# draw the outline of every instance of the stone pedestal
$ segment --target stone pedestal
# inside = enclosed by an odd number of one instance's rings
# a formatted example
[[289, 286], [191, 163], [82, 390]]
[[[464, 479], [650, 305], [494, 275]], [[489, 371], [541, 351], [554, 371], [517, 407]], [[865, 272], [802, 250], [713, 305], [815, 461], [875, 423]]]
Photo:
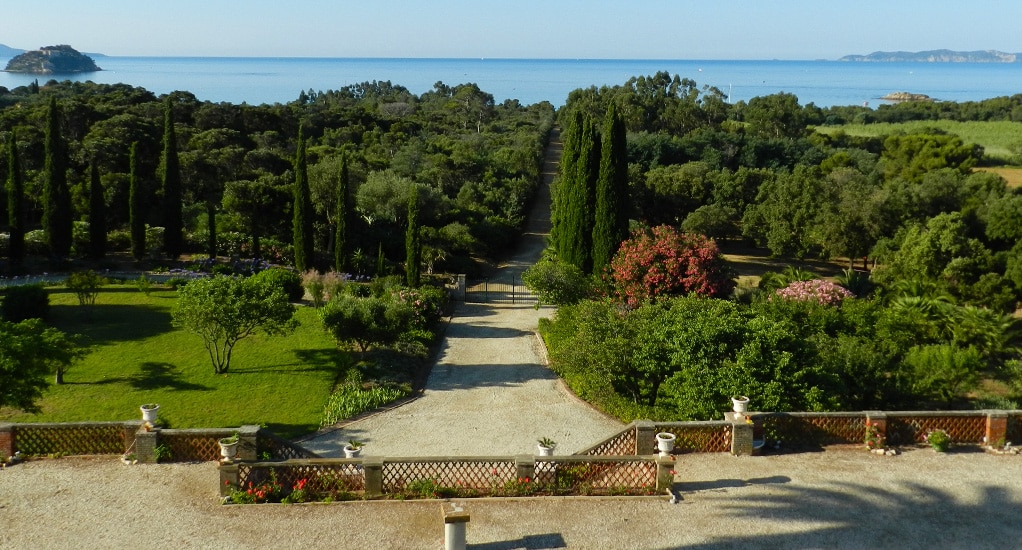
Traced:
[[751, 456], [754, 452], [754, 438], [753, 431], [754, 427], [752, 423], [746, 421], [746, 414], [736, 413], [726, 413], [724, 419], [732, 423], [732, 431], [731, 454], [737, 456]]
[[446, 503], [442, 505], [442, 511], [445, 528], [444, 546], [445, 550], [465, 550], [467, 546], [467, 524], [470, 520], [470, 515], [462, 505], [454, 503]]

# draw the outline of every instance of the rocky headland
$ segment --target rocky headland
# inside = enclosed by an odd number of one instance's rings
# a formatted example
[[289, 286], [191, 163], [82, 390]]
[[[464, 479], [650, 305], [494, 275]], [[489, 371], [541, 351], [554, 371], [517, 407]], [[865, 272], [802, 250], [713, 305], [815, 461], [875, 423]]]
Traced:
[[6, 66], [5, 71], [10, 72], [37, 74], [67, 74], [72, 73], [95, 72], [101, 70], [90, 56], [80, 53], [69, 45], [46, 46], [37, 50], [25, 52], [12, 58]]

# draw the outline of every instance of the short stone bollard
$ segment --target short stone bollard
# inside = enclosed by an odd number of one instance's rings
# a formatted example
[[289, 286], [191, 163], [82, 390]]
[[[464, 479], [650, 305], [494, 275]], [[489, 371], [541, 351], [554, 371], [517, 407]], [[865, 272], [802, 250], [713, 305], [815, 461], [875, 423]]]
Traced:
[[467, 524], [470, 519], [469, 513], [463, 508], [463, 505], [452, 503], [446, 503], [441, 505], [445, 528], [445, 550], [465, 550], [467, 546]]

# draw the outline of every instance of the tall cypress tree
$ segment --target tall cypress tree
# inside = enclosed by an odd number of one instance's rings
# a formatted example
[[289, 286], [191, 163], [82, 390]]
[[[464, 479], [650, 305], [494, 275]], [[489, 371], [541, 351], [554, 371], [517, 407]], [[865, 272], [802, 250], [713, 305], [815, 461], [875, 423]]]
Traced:
[[296, 269], [303, 272], [310, 268], [313, 260], [314, 251], [313, 246], [313, 232], [311, 196], [307, 171], [306, 143], [301, 126], [298, 135], [298, 145], [294, 165], [296, 179], [293, 191], [294, 200], [293, 209], [293, 243]]
[[609, 265], [620, 244], [628, 238], [628, 181], [626, 128], [613, 103], [608, 109], [604, 123], [601, 142], [601, 157], [596, 191], [592, 257], [593, 263], [593, 273], [600, 273]]
[[18, 265], [23, 261], [25, 253], [25, 208], [23, 179], [17, 150], [16, 135], [12, 130], [8, 148], [7, 203], [7, 208], [9, 227], [9, 233], [8, 256], [12, 265]]
[[139, 142], [133, 142], [130, 148], [129, 205], [129, 218], [131, 249], [132, 256], [138, 261], [144, 257], [146, 249], [145, 203], [141, 186], [141, 178], [137, 151]]
[[590, 117], [584, 117], [581, 126], [581, 130], [577, 137], [577, 158], [574, 164], [574, 175], [567, 174], [568, 179], [561, 182], [569, 184], [560, 193], [560, 199], [564, 204], [558, 206], [559, 214], [559, 244], [558, 255], [561, 260], [577, 267], [587, 274], [592, 271], [592, 242], [595, 200], [595, 188], [599, 164], [599, 137]]
[[89, 225], [90, 245], [90, 256], [94, 258], [104, 258], [106, 251], [106, 212], [105, 197], [100, 178], [97, 162], [94, 159], [90, 166], [90, 185], [89, 189], [90, 205]]
[[51, 253], [60, 259], [69, 255], [72, 244], [72, 214], [70, 193], [67, 182], [67, 164], [66, 153], [60, 133], [60, 113], [55, 96], [51, 96], [47, 116], [47, 124], [45, 136], [45, 174], [43, 223]]
[[336, 194], [336, 210], [334, 252], [334, 269], [338, 272], [344, 272], [346, 267], [347, 239], [349, 209], [349, 187], [350, 183], [347, 156], [342, 154], [338, 186]]
[[419, 196], [418, 189], [413, 183], [408, 204], [406, 239], [406, 281], [408, 286], [414, 288], [418, 287], [420, 283], [421, 245], [419, 222]]
[[563, 136], [563, 147], [561, 160], [559, 166], [559, 176], [556, 184], [552, 191], [552, 216], [551, 242], [559, 257], [567, 247], [565, 240], [565, 231], [562, 230], [563, 220], [569, 218], [568, 211], [570, 204], [569, 195], [575, 184], [575, 178], [577, 174], [576, 167], [578, 160], [578, 145], [582, 128], [583, 115], [580, 110], [576, 110]]
[[181, 178], [174, 123], [171, 96], [168, 95], [165, 103], [164, 122], [163, 151], [161, 171], [163, 180], [164, 210], [164, 246], [166, 254], [173, 259], [181, 255], [183, 251], [183, 226]]

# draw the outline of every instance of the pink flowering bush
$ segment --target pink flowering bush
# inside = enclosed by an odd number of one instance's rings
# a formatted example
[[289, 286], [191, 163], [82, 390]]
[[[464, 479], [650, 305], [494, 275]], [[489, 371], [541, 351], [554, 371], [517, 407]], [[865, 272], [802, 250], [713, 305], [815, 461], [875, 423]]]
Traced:
[[850, 291], [834, 283], [820, 279], [815, 279], [807, 281], [793, 281], [785, 287], [775, 291], [775, 295], [787, 300], [814, 302], [828, 306], [838, 306], [844, 299], [854, 296]]
[[711, 297], [727, 297], [735, 287], [735, 282], [714, 241], [702, 235], [681, 232], [670, 226], [663, 225], [649, 229], [635, 231], [630, 239], [623, 242], [611, 263], [610, 273], [612, 281], [620, 297], [632, 307], [665, 296], [695, 294]]

